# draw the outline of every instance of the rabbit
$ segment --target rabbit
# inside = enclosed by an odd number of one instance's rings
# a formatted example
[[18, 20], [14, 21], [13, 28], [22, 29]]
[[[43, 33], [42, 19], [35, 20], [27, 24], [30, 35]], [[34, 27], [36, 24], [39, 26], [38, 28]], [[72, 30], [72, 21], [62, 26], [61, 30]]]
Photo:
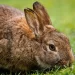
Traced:
[[38, 2], [37, 1], [33, 3], [33, 9], [28, 8], [24, 9], [24, 12], [21, 11], [17, 9], [10, 6], [4, 5], [0, 5], [0, 68], [8, 69], [12, 71], [29, 71], [34, 70], [45, 69], [50, 68], [56, 65], [62, 66], [66, 65], [65, 66], [72, 64], [74, 60], [74, 56], [72, 51], [68, 37], [64, 34], [60, 32], [55, 28], [53, 26], [50, 18], [44, 6]]

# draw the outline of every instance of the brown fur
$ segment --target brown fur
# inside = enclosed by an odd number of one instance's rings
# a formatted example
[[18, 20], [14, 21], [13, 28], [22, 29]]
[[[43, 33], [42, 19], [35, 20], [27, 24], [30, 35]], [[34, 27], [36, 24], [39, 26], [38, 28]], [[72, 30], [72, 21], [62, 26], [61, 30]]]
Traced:
[[[72, 63], [74, 59], [73, 54], [71, 50], [70, 44], [68, 38], [63, 34], [57, 31], [51, 24], [52, 24], [48, 15], [45, 9], [40, 3], [36, 2], [33, 5], [34, 9], [26, 9], [25, 8], [24, 13], [17, 9], [8, 6], [2, 5], [0, 5], [0, 68], [4, 68], [9, 69], [14, 71], [19, 70], [17, 71], [22, 70], [29, 71], [29, 70], [41, 68], [42, 69], [50, 68], [52, 66], [61, 64], [60, 65], [60, 66], [63, 65], [71, 64]], [[49, 47], [50, 44], [53, 44], [55, 48], [55, 51], [52, 51]], [[38, 10], [37, 12], [36, 10], [36, 6]], [[40, 9], [40, 5], [41, 7], [43, 9]], [[24, 14], [25, 12], [25, 16]], [[41, 12], [43, 13], [40, 13]]]

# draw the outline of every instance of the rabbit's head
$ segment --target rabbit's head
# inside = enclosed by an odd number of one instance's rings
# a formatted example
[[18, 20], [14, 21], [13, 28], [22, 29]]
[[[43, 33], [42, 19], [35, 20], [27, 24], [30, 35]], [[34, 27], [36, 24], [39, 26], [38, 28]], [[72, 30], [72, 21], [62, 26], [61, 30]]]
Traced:
[[70, 64], [69, 65], [74, 61], [74, 58], [71, 48], [69, 41], [69, 39], [62, 33], [61, 33], [55, 29], [52, 25], [52, 23], [45, 9], [39, 2], [35, 2], [33, 5], [33, 10], [28, 8], [24, 10], [25, 12], [25, 16], [28, 24], [32, 32], [32, 35], [35, 36], [31, 38], [33, 39], [40, 44], [40, 46], [39, 50], [35, 49], [37, 50], [37, 55], [36, 53], [35, 58], [39, 66], [43, 68], [48, 68], [55, 65], [59, 65], [62, 66]]

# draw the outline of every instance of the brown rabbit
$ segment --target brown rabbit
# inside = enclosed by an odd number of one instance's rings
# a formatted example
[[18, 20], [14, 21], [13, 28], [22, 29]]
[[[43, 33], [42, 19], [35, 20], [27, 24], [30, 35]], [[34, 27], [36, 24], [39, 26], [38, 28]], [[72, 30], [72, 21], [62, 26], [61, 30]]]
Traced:
[[64, 34], [59, 32], [53, 27], [50, 19], [45, 9], [39, 2], [35, 2], [33, 5], [33, 10], [28, 8], [24, 10], [24, 13], [14, 8], [4, 5], [0, 5], [0, 68], [8, 69], [16, 71], [23, 70], [28, 71], [38, 69], [46, 69], [56, 65], [64, 66], [62, 65], [72, 64], [73, 60], [74, 62], [74, 58], [70, 45], [69, 40]]

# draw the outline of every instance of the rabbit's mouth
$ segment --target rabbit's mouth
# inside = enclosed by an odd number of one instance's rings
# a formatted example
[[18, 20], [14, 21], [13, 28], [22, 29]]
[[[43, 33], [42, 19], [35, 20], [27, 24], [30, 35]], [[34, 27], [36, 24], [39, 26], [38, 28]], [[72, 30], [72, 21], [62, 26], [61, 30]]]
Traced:
[[44, 70], [49, 69], [53, 69], [54, 67], [54, 70], [56, 66], [61, 67], [59, 68], [64, 68], [66, 66], [70, 66], [71, 64], [70, 65], [69, 61], [62, 60], [58, 61], [57, 62], [52, 64], [48, 64], [40, 60], [41, 59], [37, 56], [35, 57], [37, 62], [37, 63], [41, 70], [42, 69], [46, 69]]
[[55, 64], [61, 67], [67, 67], [71, 66], [71, 63], [69, 61], [63, 60], [61, 60], [59, 61]]

